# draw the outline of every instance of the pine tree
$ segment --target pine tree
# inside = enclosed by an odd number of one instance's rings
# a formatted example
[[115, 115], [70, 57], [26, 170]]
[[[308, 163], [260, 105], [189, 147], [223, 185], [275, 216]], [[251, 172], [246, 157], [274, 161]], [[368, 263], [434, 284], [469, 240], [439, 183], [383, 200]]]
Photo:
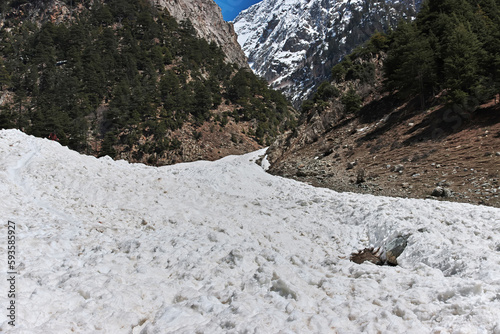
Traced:
[[400, 95], [405, 97], [415, 95], [419, 95], [421, 100], [421, 107], [425, 109], [425, 94], [436, 86], [436, 72], [437, 68], [434, 50], [431, 45], [434, 36], [427, 36], [420, 33], [417, 27], [414, 23], [406, 22], [401, 22], [397, 29], [393, 34], [390, 48], [387, 59], [384, 65], [387, 79], [386, 86], [389, 90], [398, 90]]
[[2, 58], [0, 58], [0, 91], [5, 89], [11, 85], [11, 76], [10, 74], [5, 67], [4, 63]]
[[360, 110], [362, 103], [361, 97], [358, 95], [355, 89], [351, 87], [341, 98], [341, 101], [344, 106], [344, 109], [347, 114], [350, 114], [355, 113]]
[[101, 149], [100, 156], [104, 156], [109, 155], [107, 156], [113, 157], [116, 155], [116, 151], [113, 146], [115, 143], [115, 136], [113, 132], [108, 132], [104, 137], [104, 138]]
[[450, 89], [452, 101], [459, 104], [466, 104], [467, 96], [476, 89], [480, 88], [481, 82], [479, 64], [479, 60], [481, 56], [481, 46], [477, 38], [473, 32], [460, 21], [455, 27], [450, 27], [450, 31], [445, 38], [442, 52], [444, 65], [444, 84]]
[[[108, 0], [94, 3], [91, 7], [84, 1], [84, 10], [72, 18], [71, 24], [47, 22], [39, 26], [26, 19], [18, 28], [0, 31], [0, 89], [10, 89], [14, 95], [13, 102], [0, 113], [18, 127], [25, 127], [28, 133], [43, 136], [55, 131], [61, 139], [61, 143], [68, 143], [74, 149], [88, 151], [87, 134], [92, 132], [96, 140], [103, 140], [103, 154], [114, 155], [113, 146], [118, 139], [123, 144], [142, 134], [164, 137], [166, 129], [177, 129], [190, 119], [200, 123], [210, 117], [210, 110], [229, 98], [239, 105], [238, 111], [248, 110], [248, 115], [258, 122], [270, 121], [261, 128], [267, 137], [275, 134], [281, 121], [290, 116], [287, 103], [281, 95], [272, 93], [264, 82], [251, 73], [224, 62], [225, 57], [219, 45], [198, 38], [192, 24], [187, 21], [180, 24], [165, 11], [160, 13], [146, 0]], [[166, 146], [178, 149], [178, 143], [173, 139]], [[152, 145], [148, 150], [152, 152], [157, 149]], [[234, 119], [240, 119], [237, 111]]]

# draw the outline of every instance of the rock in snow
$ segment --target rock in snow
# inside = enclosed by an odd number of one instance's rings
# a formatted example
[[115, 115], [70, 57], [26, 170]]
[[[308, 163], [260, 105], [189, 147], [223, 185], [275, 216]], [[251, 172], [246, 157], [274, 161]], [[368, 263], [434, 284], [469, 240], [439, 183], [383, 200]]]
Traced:
[[[335, 192], [267, 174], [255, 162], [265, 151], [239, 156], [231, 156], [215, 162], [196, 162], [158, 168], [80, 155], [52, 141], [30, 137], [17, 130], [0, 131], [0, 214], [3, 226], [15, 221], [17, 242], [16, 327], [9, 326], [5, 311], [7, 306], [6, 254], [2, 256], [5, 276], [0, 281], [0, 332], [13, 333], [255, 333], [500, 333], [500, 209], [428, 200], [399, 199]], [[382, 246], [399, 236], [408, 236], [406, 248], [398, 258], [398, 267], [379, 266], [369, 263], [359, 265], [349, 261], [349, 254], [359, 249]], [[7, 229], [2, 231], [2, 255], [6, 252]]]
[[397, 259], [403, 252], [407, 245], [407, 241], [409, 237], [409, 235], [407, 236], [399, 236], [387, 242], [385, 246], [385, 251], [386, 249], [385, 255], [387, 263], [391, 264], [392, 265], [397, 265]]

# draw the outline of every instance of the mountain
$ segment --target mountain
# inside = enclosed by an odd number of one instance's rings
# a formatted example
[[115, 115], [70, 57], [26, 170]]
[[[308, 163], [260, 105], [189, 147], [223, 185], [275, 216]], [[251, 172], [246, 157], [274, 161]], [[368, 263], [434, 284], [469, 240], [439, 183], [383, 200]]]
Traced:
[[22, 129], [30, 134], [42, 137], [57, 136], [61, 143], [81, 152], [98, 156], [105, 155], [134, 162], [165, 164], [202, 159], [214, 160], [226, 155], [245, 153], [270, 144], [275, 137], [295, 123], [295, 113], [283, 95], [270, 89], [266, 83], [252, 73], [236, 40], [232, 26], [222, 20], [220, 9], [210, 0], [178, 2], [174, 1], [152, 2], [146, 0], [66, 1], [5, 1], [1, 3], [0, 82], [0, 127]]
[[263, 0], [239, 14], [233, 22], [238, 36], [238, 40], [246, 54], [251, 67], [256, 74], [266, 79], [274, 89], [278, 89], [291, 99], [296, 107], [313, 92], [319, 83], [329, 78], [331, 67], [341, 60], [343, 56], [349, 53], [357, 46], [366, 40], [376, 31], [385, 31], [395, 26], [398, 20], [415, 16], [421, 1], [407, 0], [398, 1], [324, 0]]
[[166, 8], [170, 14], [179, 21], [189, 19], [197, 32], [199, 37], [203, 38], [209, 41], [215, 41], [222, 49], [228, 61], [236, 64], [241, 67], [247, 67], [248, 65], [246, 57], [238, 43], [236, 34], [232, 23], [224, 21], [220, 7], [212, 0], [151, 0], [152, 3], [161, 8]]
[[[222, 48], [228, 62], [236, 64], [241, 67], [248, 66], [246, 57], [237, 41], [236, 35], [232, 23], [225, 22], [222, 17], [221, 10], [213, 0], [185, 0], [181, 1], [171, 0], [148, 0], [143, 2], [149, 2], [154, 6], [160, 10], [167, 9], [170, 15], [180, 22], [186, 20], [190, 20], [199, 37], [209, 41], [213, 41]], [[1, 5], [2, 12], [11, 17], [16, 17], [26, 19], [33, 21], [42, 22], [50, 21], [54, 23], [60, 23], [74, 21], [79, 13], [86, 7], [91, 8], [92, 1], [72, 0], [67, 1], [57, 0], [51, 0], [47, 1], [3, 1]], [[118, 5], [125, 9], [128, 5], [126, 1], [122, 1]], [[0, 26], [6, 24], [0, 20]], [[98, 5], [99, 1], [94, 3]]]
[[500, 207], [500, 108], [499, 102], [500, 82], [498, 46], [500, 42], [500, 7], [488, 0], [482, 1], [447, 0], [442, 2], [425, 2], [416, 20], [402, 23], [388, 34], [377, 33], [332, 68], [332, 79], [322, 83], [312, 97], [302, 104], [303, 114], [296, 128], [278, 139], [268, 150], [271, 173], [292, 178], [337, 190], [390, 196], [439, 199], [488, 205]]
[[[7, 308], [14, 302], [15, 326], [10, 325], [11, 310], [0, 313], [0, 332], [5, 333], [208, 333], [427, 333], [443, 331], [497, 333], [500, 327], [499, 277], [500, 273], [500, 209], [428, 200], [410, 200], [336, 192], [268, 174], [255, 162], [264, 150], [240, 156], [232, 156], [213, 162], [202, 161], [171, 166], [155, 167], [81, 155], [53, 141], [29, 136], [17, 130], [1, 130], [0, 136], [0, 213], [5, 241], [8, 234], [15, 263], [0, 285], [0, 304]], [[408, 242], [395, 267], [353, 263], [348, 259], [351, 253], [369, 246], [385, 248], [402, 236]], [[10, 297], [9, 289], [15, 289], [15, 298]]]

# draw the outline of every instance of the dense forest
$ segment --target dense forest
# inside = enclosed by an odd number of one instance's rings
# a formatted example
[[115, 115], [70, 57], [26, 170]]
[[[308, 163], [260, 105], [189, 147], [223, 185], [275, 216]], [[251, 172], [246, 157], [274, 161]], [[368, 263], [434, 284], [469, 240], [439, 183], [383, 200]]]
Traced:
[[[418, 99], [422, 109], [427, 108], [429, 99], [439, 103], [444, 103], [456, 106], [463, 110], [471, 111], [500, 92], [500, 4], [494, 0], [446, 0], [444, 1], [425, 1], [416, 19], [411, 21], [401, 21], [396, 29], [386, 33], [380, 32], [374, 34], [368, 42], [357, 48], [353, 52], [332, 68], [332, 80], [321, 85], [311, 99], [304, 102], [302, 107], [305, 112], [315, 106], [321, 108], [328, 101], [336, 99], [342, 103], [346, 113], [354, 113], [362, 107], [361, 98], [354, 88], [355, 84], [372, 84], [375, 80], [375, 65], [373, 61], [375, 55], [383, 59], [383, 89], [398, 99]], [[342, 91], [337, 88], [349, 82], [352, 88]]]
[[[56, 25], [50, 21], [34, 22], [17, 17], [8, 17], [8, 13], [22, 7], [27, 1], [2, 2], [4, 26], [0, 38], [0, 90], [9, 97], [0, 110], [0, 128], [16, 127], [36, 136], [45, 137], [54, 132], [63, 145], [90, 154], [116, 156], [115, 145], [130, 147], [137, 144], [140, 136], [152, 138], [143, 149], [160, 155], [169, 150], [179, 148], [179, 141], [169, 135], [187, 122], [196, 126], [210, 120], [224, 126], [229, 117], [237, 122], [253, 120], [255, 125], [252, 135], [262, 144], [269, 143], [275, 136], [294, 124], [289, 104], [281, 94], [269, 89], [266, 83], [248, 70], [225, 62], [223, 53], [217, 45], [197, 37], [196, 32], [189, 21], [178, 22], [165, 11], [150, 5], [147, 0], [65, 1], [71, 9], [72, 18]], [[216, 112], [222, 104], [231, 105], [230, 111]], [[89, 143], [93, 141], [99, 141], [98, 151]]]

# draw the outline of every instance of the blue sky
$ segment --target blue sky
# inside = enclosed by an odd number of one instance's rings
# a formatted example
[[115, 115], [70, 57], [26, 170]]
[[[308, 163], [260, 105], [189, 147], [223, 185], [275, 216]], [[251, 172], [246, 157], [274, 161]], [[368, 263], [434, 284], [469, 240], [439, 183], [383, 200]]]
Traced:
[[256, 3], [262, 0], [213, 0], [221, 7], [224, 20], [228, 21], [232, 21], [238, 14], [238, 13]]

